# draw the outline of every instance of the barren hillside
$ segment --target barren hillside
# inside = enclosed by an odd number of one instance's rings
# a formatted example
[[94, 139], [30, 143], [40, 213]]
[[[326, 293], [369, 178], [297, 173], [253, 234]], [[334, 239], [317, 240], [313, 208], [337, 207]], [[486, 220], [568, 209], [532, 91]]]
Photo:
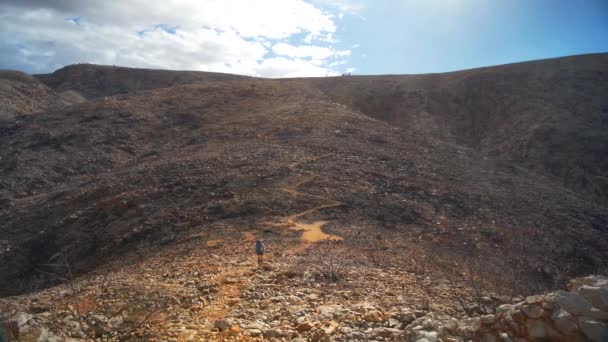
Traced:
[[315, 80], [315, 84], [334, 100], [378, 119], [403, 127], [414, 127], [421, 132], [473, 148], [488, 156], [514, 162], [540, 174], [548, 175], [583, 196], [606, 203], [608, 196], [608, 136], [605, 132], [608, 128], [608, 75], [608, 54], [593, 54], [506, 65], [441, 74], [401, 76], [374, 76], [320, 79]]
[[34, 75], [42, 82], [58, 92], [71, 91], [76, 91], [87, 99], [150, 89], [168, 87], [177, 85], [217, 81], [224, 81], [244, 79], [248, 77], [228, 74], [206, 72], [157, 70], [95, 65], [89, 64], [77, 64], [62, 68], [50, 74]]
[[60, 106], [61, 102], [59, 98], [54, 92], [32, 76], [16, 71], [4, 71], [0, 70], [0, 125], [14, 120], [17, 115], [38, 112], [47, 109]]
[[[43, 309], [54, 313], [73, 299], [68, 288], [61, 299], [47, 289], [74, 276], [92, 303], [139, 303], [130, 316], [148, 311], [165, 315], [147, 327], [137, 326], [140, 338], [167, 331], [166, 322], [187, 315], [202, 340], [220, 337], [213, 322], [229, 317], [246, 321], [264, 309], [256, 293], [287, 297], [316, 296], [306, 305], [340, 302], [356, 307], [365, 298], [382, 311], [398, 304], [428, 310], [433, 304], [452, 314], [474, 314], [465, 306], [481, 298], [469, 279], [485, 279], [484, 293], [495, 306], [511, 299], [504, 296], [562, 287], [569, 277], [608, 271], [608, 215], [606, 189], [608, 55], [590, 55], [441, 74], [413, 76], [373, 76], [270, 80], [235, 76], [78, 65], [39, 77], [54, 92], [77, 91], [87, 102], [48, 107], [35, 115], [20, 115], [0, 128], [0, 295], [32, 294], [0, 301], [6, 310], [23, 310], [34, 296], [50, 303]], [[265, 238], [269, 246], [268, 269], [256, 269], [250, 260], [254, 238]], [[95, 297], [103, 274], [111, 274], [113, 299]], [[265, 315], [263, 329], [284, 325]], [[463, 302], [454, 295], [454, 281]], [[313, 328], [299, 332], [306, 337]]]

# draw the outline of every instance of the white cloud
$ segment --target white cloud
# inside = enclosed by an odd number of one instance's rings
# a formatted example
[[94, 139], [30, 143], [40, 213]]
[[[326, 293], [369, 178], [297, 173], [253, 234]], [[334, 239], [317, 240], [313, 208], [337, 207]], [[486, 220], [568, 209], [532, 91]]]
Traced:
[[336, 9], [343, 13], [358, 15], [363, 8], [363, 4], [359, 1], [353, 0], [310, 0], [315, 4], [319, 6], [335, 8]]
[[[46, 72], [64, 65], [81, 62], [139, 67], [217, 71], [271, 77], [316, 76], [336, 73], [331, 66], [336, 60], [348, 57], [351, 51], [337, 51], [325, 45], [331, 44], [336, 27], [333, 15], [301, 0], [268, 0], [260, 1], [238, 0], [173, 0], [157, 1], [129, 0], [117, 1], [13, 0], [0, 3], [0, 68], [18, 66], [30, 72]], [[268, 55], [271, 51], [280, 57]]]

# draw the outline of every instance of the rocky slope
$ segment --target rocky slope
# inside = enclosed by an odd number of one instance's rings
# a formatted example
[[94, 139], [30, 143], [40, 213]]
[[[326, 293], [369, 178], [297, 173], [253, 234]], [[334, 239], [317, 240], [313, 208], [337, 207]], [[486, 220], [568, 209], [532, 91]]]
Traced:
[[608, 91], [608, 54], [592, 54], [505, 65], [440, 74], [350, 77], [344, 78], [318, 79], [312, 82], [334, 100], [376, 118], [404, 127], [414, 127], [428, 134], [473, 148], [489, 156], [511, 161], [528, 168], [534, 172], [550, 176], [583, 196], [606, 203], [608, 196], [608, 137], [605, 133], [608, 128], [608, 99], [605, 95]]
[[104, 66], [88, 64], [77, 64], [62, 68], [50, 74], [41, 74], [34, 76], [51, 88], [60, 93], [68, 91], [76, 92], [87, 99], [165, 87], [187, 84], [248, 79], [244, 76], [218, 73], [190, 71], [177, 71], [142, 69], [113, 66]]
[[0, 125], [3, 125], [14, 120], [17, 115], [34, 113], [48, 109], [61, 106], [62, 102], [54, 92], [32, 76], [16, 71], [6, 71], [0, 70]]
[[[606, 132], [577, 124], [601, 112], [605, 97], [588, 86], [590, 72], [603, 78], [605, 55], [535, 62], [441, 75], [269, 80], [202, 73], [181, 73], [83, 65], [69, 67], [41, 78], [56, 95], [71, 92], [76, 101], [46, 108], [34, 115], [20, 115], [0, 127], [0, 295], [9, 296], [0, 302], [0, 312], [34, 314], [49, 333], [76, 338], [112, 336], [119, 339], [188, 339], [207, 340], [233, 334], [236, 339], [295, 337], [328, 339], [321, 330], [345, 339], [399, 339], [407, 335], [408, 320], [435, 310], [457, 318], [497, 313], [494, 308], [516, 297], [564, 287], [568, 277], [608, 272], [608, 211], [599, 194], [567, 183], [547, 170], [531, 166], [552, 155], [569, 165], [589, 157], [600, 179], [604, 160], [596, 158], [605, 146]], [[578, 127], [585, 140], [563, 135], [574, 149], [553, 151], [542, 141], [537, 152], [519, 160], [509, 153], [537, 127], [537, 119], [563, 129]], [[573, 78], [558, 87], [589, 98], [579, 117], [568, 109], [573, 98], [564, 95], [554, 104], [559, 88], [549, 83], [557, 73]], [[251, 263], [254, 239], [265, 238], [271, 254], [264, 269]], [[482, 102], [500, 95], [532, 107], [496, 105], [500, 112], [474, 114], [470, 108], [494, 108]], [[567, 110], [538, 119], [538, 101]], [[322, 315], [327, 311], [347, 312], [352, 324]], [[414, 89], [419, 89], [424, 105], [417, 103]], [[468, 123], [481, 125], [474, 135]], [[489, 147], [505, 144], [500, 153]], [[404, 95], [391, 93], [399, 85]], [[476, 89], [477, 79], [488, 80]]]

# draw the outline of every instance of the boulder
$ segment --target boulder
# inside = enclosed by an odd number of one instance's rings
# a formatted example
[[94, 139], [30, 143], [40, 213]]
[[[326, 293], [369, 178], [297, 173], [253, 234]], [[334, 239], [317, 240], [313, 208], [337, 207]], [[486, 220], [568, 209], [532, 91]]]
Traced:
[[550, 295], [550, 298], [554, 300], [562, 309], [573, 315], [582, 315], [590, 311], [593, 307], [590, 303], [583, 298], [583, 297], [576, 293], [561, 290], [555, 292]]
[[579, 326], [584, 335], [590, 340], [594, 342], [603, 342], [608, 341], [608, 325], [605, 323], [597, 321], [592, 319], [586, 318], [580, 318], [579, 321]]
[[565, 311], [560, 309], [554, 313], [552, 317], [554, 326], [564, 335], [572, 335], [577, 331], [578, 327], [573, 316]]
[[608, 311], [608, 287], [604, 288], [599, 287], [595, 286], [584, 285], [578, 288], [578, 292], [590, 303], [595, 307], [603, 311]]

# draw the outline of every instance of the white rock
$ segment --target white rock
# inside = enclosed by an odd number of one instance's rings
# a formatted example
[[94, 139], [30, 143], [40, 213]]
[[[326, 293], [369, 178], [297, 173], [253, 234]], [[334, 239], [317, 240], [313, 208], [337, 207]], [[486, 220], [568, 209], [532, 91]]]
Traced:
[[17, 315], [15, 319], [20, 330], [22, 330], [29, 320], [33, 318], [33, 315], [23, 312]]
[[595, 287], [599, 287], [608, 288], [608, 277], [600, 275], [589, 275], [591, 276], [577, 278], [573, 279], [569, 282], [569, 287], [572, 291], [577, 292], [580, 287], [584, 285], [587, 285]]

